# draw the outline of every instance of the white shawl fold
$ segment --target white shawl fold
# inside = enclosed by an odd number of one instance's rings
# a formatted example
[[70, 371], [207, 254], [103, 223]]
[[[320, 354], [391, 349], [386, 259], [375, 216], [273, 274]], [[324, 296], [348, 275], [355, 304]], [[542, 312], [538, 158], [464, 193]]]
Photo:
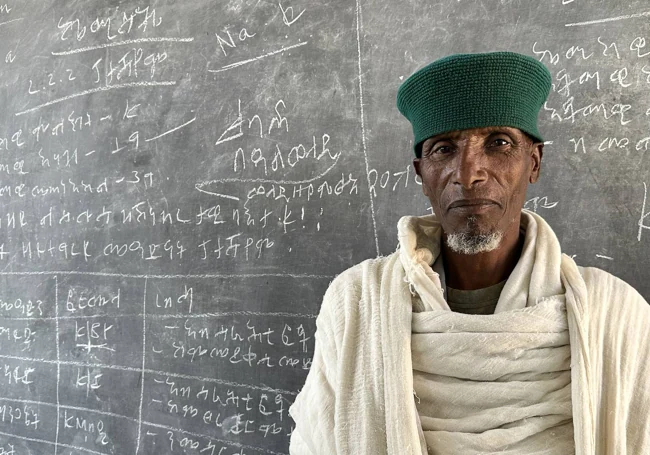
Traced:
[[[365, 261], [340, 274], [327, 289], [317, 321], [316, 345], [312, 366], [304, 386], [289, 412], [297, 424], [291, 439], [290, 453], [294, 455], [313, 454], [426, 454], [426, 447], [413, 396], [413, 379], [411, 349], [411, 289], [431, 308], [449, 309], [440, 291], [440, 279], [430, 266], [439, 251], [441, 229], [434, 216], [401, 218], [398, 226], [400, 250], [388, 257]], [[569, 257], [561, 254], [559, 244], [550, 227], [536, 214], [523, 210], [522, 221], [527, 233], [522, 256], [503, 289], [495, 313], [532, 306], [550, 296], [561, 294], [565, 296], [571, 355], [571, 393], [576, 455], [650, 453], [650, 307], [636, 291], [624, 282], [601, 270], [591, 268], [579, 269]]]
[[479, 453], [565, 455], [574, 453], [571, 396], [570, 344], [564, 295], [546, 299], [531, 307], [499, 312], [490, 316], [458, 313], [445, 310], [434, 310], [412, 314], [412, 363], [417, 407], [430, 455]]

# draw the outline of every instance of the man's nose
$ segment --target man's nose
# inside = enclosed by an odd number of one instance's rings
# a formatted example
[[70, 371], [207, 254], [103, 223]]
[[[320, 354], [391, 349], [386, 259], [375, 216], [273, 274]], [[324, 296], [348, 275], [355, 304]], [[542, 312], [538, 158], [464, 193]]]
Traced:
[[454, 162], [455, 167], [453, 177], [453, 183], [460, 185], [465, 189], [469, 190], [487, 180], [487, 173], [485, 167], [485, 155], [482, 144], [468, 143], [467, 144], [459, 145], [459, 149]]

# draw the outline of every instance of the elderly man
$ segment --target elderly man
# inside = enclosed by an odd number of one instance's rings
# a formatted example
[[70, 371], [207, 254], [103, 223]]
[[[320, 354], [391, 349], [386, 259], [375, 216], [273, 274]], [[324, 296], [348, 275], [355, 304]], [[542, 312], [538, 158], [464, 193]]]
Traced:
[[537, 129], [537, 115], [551, 88], [549, 71], [533, 58], [509, 52], [451, 55], [422, 68], [405, 81], [398, 91], [397, 106], [413, 126], [416, 158], [413, 163], [435, 215], [402, 218], [398, 225], [400, 248], [390, 256], [365, 261], [340, 274], [327, 290], [317, 321], [315, 355], [306, 383], [289, 412], [297, 423], [291, 439], [290, 454], [580, 454], [650, 454], [650, 307], [632, 287], [603, 270], [579, 267], [562, 252], [558, 240], [547, 223], [537, 215], [522, 209], [528, 184], [538, 181], [544, 143]]

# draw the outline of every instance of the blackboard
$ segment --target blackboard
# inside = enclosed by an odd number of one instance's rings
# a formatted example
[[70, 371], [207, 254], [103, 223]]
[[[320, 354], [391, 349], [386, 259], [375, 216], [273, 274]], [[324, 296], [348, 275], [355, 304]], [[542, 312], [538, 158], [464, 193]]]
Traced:
[[645, 1], [525, 0], [366, 1], [354, 0], [94, 1], [10, 0], [0, 2], [0, 374], [0, 454], [286, 454], [293, 425], [287, 411], [304, 382], [312, 358], [316, 317], [325, 288], [337, 273], [367, 258], [391, 253], [396, 247], [396, 223], [401, 215], [425, 214], [430, 210], [411, 167], [411, 131], [395, 108], [395, 93], [402, 80], [422, 65], [450, 53], [512, 50], [535, 56], [552, 71], [554, 87], [539, 120], [546, 141], [541, 182], [530, 188], [526, 207], [547, 218], [567, 252], [581, 264], [610, 270], [649, 297], [650, 213], [648, 163], [650, 140], [650, 8]]

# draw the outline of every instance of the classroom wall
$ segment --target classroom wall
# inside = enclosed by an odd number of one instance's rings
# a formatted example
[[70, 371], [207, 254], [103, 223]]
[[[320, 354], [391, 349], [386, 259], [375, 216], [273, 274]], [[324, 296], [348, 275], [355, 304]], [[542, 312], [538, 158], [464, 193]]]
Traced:
[[649, 299], [650, 204], [647, 200], [650, 97], [650, 9], [644, 1], [526, 0], [364, 1], [360, 0], [102, 1], [0, 0], [0, 369], [0, 454], [286, 454], [293, 425], [287, 411], [305, 380], [313, 352], [316, 315], [327, 284], [341, 271], [367, 258], [390, 254], [396, 247], [396, 223], [400, 216], [429, 213], [428, 203], [413, 172], [411, 128], [394, 107], [398, 85], [420, 66], [450, 53], [510, 50], [531, 55], [547, 65], [553, 77], [553, 90], [538, 119], [545, 144], [541, 182], [530, 187], [525, 207], [543, 216], [555, 230], [565, 252], [582, 265], [600, 267], [622, 277]]

